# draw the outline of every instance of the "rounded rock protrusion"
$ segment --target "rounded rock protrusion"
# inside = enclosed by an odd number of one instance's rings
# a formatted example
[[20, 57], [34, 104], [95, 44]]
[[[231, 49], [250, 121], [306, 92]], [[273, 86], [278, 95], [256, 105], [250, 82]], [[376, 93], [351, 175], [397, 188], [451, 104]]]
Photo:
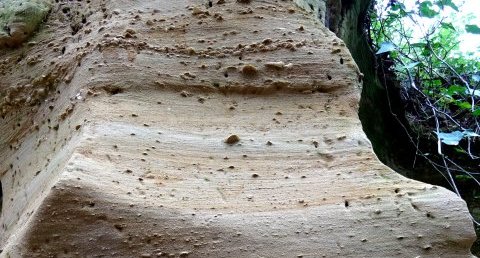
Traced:
[[243, 75], [247, 77], [253, 77], [257, 75], [258, 74], [258, 70], [255, 66], [248, 64], [243, 67], [242, 70], [241, 69]]
[[233, 135], [230, 135], [227, 139], [226, 138], [224, 142], [230, 145], [232, 145], [238, 143], [240, 140], [239, 136], [235, 135], [234, 133]]

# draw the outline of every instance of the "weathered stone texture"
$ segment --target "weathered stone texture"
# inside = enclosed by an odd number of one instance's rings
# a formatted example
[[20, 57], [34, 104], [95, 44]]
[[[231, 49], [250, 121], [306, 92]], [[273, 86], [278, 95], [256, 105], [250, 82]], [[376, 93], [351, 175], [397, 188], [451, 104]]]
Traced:
[[[475, 236], [465, 203], [448, 190], [404, 178], [378, 162], [362, 130], [357, 113], [362, 77], [344, 43], [309, 14], [289, 1], [210, 1], [167, 1], [119, 0], [82, 2], [82, 8], [96, 11], [88, 14], [88, 21], [72, 36], [72, 28], [60, 22], [62, 2], [56, 4], [44, 30], [33, 39], [37, 43], [2, 53], [1, 108], [0, 163], [3, 194], [0, 235], [1, 256], [8, 257], [152, 257], [164, 255], [180, 257], [470, 257], [469, 248]], [[230, 135], [240, 138], [225, 144]], [[25, 57], [17, 58], [22, 50]]]
[[17, 0], [3, 0], [0, 4], [0, 48], [7, 47], [15, 47], [23, 43], [26, 39], [32, 35], [49, 11], [51, 7], [51, 0], [31, 0], [27, 1]]

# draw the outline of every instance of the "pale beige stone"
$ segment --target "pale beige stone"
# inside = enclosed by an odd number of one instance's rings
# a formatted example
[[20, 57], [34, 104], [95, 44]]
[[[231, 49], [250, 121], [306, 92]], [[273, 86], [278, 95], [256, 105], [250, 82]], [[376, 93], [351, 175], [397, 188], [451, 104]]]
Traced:
[[[1, 257], [154, 257], [159, 256], [198, 257], [471, 257], [470, 247], [476, 236], [465, 203], [448, 190], [404, 178], [379, 162], [362, 130], [357, 114], [360, 92], [359, 71], [343, 42], [309, 14], [288, 1], [253, 1], [239, 4], [235, 0], [213, 1], [212, 7], [201, 1], [108, 0], [91, 3], [93, 12], [85, 26], [72, 36], [69, 27], [59, 22], [60, 10], [51, 14], [47, 28], [36, 35], [36, 46], [2, 53], [1, 112], [0, 159], [3, 205], [0, 221]], [[16, 61], [21, 50], [28, 57], [39, 55], [37, 64], [28, 65], [26, 60]], [[236, 134], [240, 141], [230, 146], [224, 139]], [[269, 64], [289, 64], [288, 69], [269, 69]], [[255, 68], [256, 73], [242, 73], [247, 64]], [[41, 99], [40, 106], [28, 106]]]

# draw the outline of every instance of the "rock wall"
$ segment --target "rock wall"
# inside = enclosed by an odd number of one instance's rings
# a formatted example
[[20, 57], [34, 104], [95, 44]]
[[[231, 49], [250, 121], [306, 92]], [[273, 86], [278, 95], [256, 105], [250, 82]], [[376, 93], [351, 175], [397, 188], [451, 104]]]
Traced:
[[31, 0], [27, 1], [17, 0], [5, 0], [0, 3], [0, 48], [5, 47], [15, 47], [19, 45], [32, 35], [50, 10], [52, 3], [48, 0]]
[[446, 189], [406, 179], [379, 162], [362, 130], [357, 114], [362, 77], [345, 44], [313, 16], [290, 1], [187, 1], [105, 0], [55, 3], [48, 19], [37, 35], [21, 48], [1, 50], [0, 117], [0, 180], [2, 184], [3, 204], [0, 219], [0, 257], [85, 257], [96, 256], [119, 257], [292, 257], [471, 257], [469, 249], [476, 236], [465, 203]]

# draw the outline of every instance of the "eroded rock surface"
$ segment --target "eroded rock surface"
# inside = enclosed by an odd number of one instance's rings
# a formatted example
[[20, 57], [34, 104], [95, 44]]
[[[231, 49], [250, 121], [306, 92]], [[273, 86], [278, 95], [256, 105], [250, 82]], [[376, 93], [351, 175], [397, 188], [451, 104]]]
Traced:
[[17, 47], [27, 40], [34, 32], [50, 10], [51, 6], [51, 0], [31, 0], [27, 1], [17, 0], [5, 0], [0, 3], [0, 48], [5, 47]]
[[[372, 152], [370, 144], [362, 131], [357, 112], [362, 77], [344, 44], [313, 17], [290, 1], [185, 1], [106, 0], [79, 3], [76, 8], [90, 12], [74, 14], [86, 19], [79, 28], [66, 23], [63, 11], [68, 2], [56, 3], [44, 29], [33, 40], [38, 43], [2, 53], [1, 75], [1, 179], [3, 191], [0, 237], [1, 255], [7, 257], [87, 257], [94, 256], [127, 257], [372, 257], [471, 257], [469, 249], [475, 236], [465, 203], [448, 190], [404, 178], [380, 163]], [[79, 19], [71, 15], [69, 22]]]

